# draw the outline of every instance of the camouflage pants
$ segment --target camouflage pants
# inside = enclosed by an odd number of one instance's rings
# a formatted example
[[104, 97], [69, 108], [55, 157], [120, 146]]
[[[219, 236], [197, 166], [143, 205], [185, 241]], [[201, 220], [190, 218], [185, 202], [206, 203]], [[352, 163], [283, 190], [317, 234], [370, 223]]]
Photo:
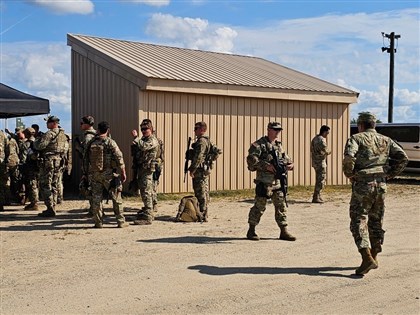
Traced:
[[93, 218], [96, 224], [103, 224], [103, 207], [102, 209], [103, 192], [104, 188], [109, 194], [109, 196], [112, 201], [113, 209], [117, 222], [121, 224], [125, 222], [125, 218], [123, 212], [123, 207], [122, 200], [121, 196], [122, 186], [109, 189], [111, 181], [113, 178], [112, 172], [106, 172], [102, 173], [98, 172], [93, 173], [89, 174], [89, 181], [92, 191], [92, 195], [90, 201], [93, 214]]
[[153, 180], [153, 197], [152, 195], [153, 202], [153, 206], [157, 205], [157, 190], [159, 183], [159, 181], [157, 180]]
[[17, 165], [9, 168], [10, 184], [10, 192], [11, 196], [14, 201], [18, 201], [20, 202], [25, 193], [24, 188], [23, 177], [21, 172], [18, 166]]
[[[287, 226], [287, 212], [284, 199], [281, 190], [273, 190], [271, 197], [275, 210], [274, 214], [276, 223], [280, 227]], [[266, 209], [266, 206], [268, 198], [267, 196], [261, 196], [261, 193], [257, 190], [255, 200], [254, 206], [250, 210], [248, 218], [248, 223], [251, 225], [258, 225], [261, 217]], [[271, 187], [269, 185], [265, 185], [266, 191], [269, 191]]]
[[138, 185], [140, 190], [140, 194], [144, 205], [143, 212], [145, 216], [147, 216], [148, 221], [149, 220], [153, 220], [153, 200], [155, 192], [154, 183], [151, 172], [147, 172], [143, 170], [142, 171], [141, 173], [139, 170], [138, 179]]
[[350, 228], [356, 245], [358, 249], [371, 247], [370, 240], [377, 239], [383, 242], [384, 235], [385, 231], [382, 229], [385, 206], [384, 203], [386, 191], [386, 182], [384, 178], [378, 178], [371, 181], [357, 181], [353, 183], [352, 190], [352, 194], [350, 204]]
[[318, 194], [319, 193], [325, 188], [326, 178], [326, 166], [324, 166], [320, 164], [320, 165], [313, 166], [314, 169], [316, 174], [316, 181], [314, 190], [314, 194]]
[[64, 168], [62, 168], [59, 173], [57, 183], [57, 199], [63, 200], [63, 193], [64, 189], [63, 180]]
[[48, 207], [55, 207], [57, 200], [58, 180], [61, 167], [61, 157], [49, 157], [45, 158], [40, 166], [39, 183], [40, 185], [41, 195], [44, 200], [45, 205]]
[[25, 190], [26, 196], [31, 203], [37, 203], [39, 198], [38, 184], [39, 180], [38, 177], [39, 177], [37, 172], [29, 171], [27, 172], [26, 172], [24, 176], [25, 180]]
[[8, 175], [7, 168], [5, 164], [1, 163], [0, 166], [0, 205], [4, 205], [7, 203], [8, 193], [7, 195], [7, 191], [8, 185], [7, 187]]
[[193, 178], [192, 180], [194, 193], [199, 203], [199, 207], [201, 212], [205, 213], [208, 211], [209, 193], [208, 175], [204, 175], [203, 170], [198, 169], [195, 173]]

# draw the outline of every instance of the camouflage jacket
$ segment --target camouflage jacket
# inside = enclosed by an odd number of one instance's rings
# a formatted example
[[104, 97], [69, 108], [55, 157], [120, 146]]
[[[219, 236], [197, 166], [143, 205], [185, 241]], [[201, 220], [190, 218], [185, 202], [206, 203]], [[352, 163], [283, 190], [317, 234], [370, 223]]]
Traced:
[[90, 129], [86, 130], [84, 130], [82, 139], [81, 140], [77, 138], [76, 137], [76, 141], [74, 143], [74, 148], [76, 152], [78, 152], [79, 155], [82, 159], [83, 157], [84, 150], [87, 144], [88, 143], [97, 135], [96, 131], [92, 126]]
[[4, 164], [8, 167], [13, 167], [18, 165], [19, 161], [18, 153], [18, 149], [16, 141], [12, 138], [13, 139], [9, 139], [7, 135], [2, 131], [0, 129], [0, 164]]
[[331, 154], [331, 152], [328, 147], [326, 141], [326, 139], [320, 135], [317, 135], [312, 139], [311, 144], [311, 150], [312, 166], [315, 167], [319, 165], [326, 166], [326, 162], [325, 162], [327, 155]]
[[192, 145], [191, 159], [191, 163], [189, 168], [188, 170], [193, 173], [199, 168], [203, 168], [204, 166], [205, 159], [210, 147], [210, 141], [209, 137], [205, 136], [201, 136], [196, 139], [196, 140]]
[[145, 170], [149, 172], [154, 172], [158, 161], [157, 160], [160, 147], [159, 143], [156, 137], [153, 134], [148, 137], [137, 137], [133, 140], [132, 145], [133, 160], [134, 168], [140, 170]]
[[256, 171], [257, 173], [255, 181], [273, 185], [279, 185], [278, 179], [277, 182], [274, 177], [274, 173], [267, 171], [268, 166], [273, 163], [272, 148], [274, 147], [280, 160], [283, 160], [285, 164], [291, 164], [293, 163], [292, 159], [288, 156], [282, 147], [281, 142], [276, 140], [272, 142], [270, 142], [267, 136], [265, 136], [252, 143], [248, 151], [247, 161], [248, 169], [251, 171]]
[[64, 154], [68, 148], [67, 145], [67, 138], [65, 134], [63, 129], [59, 128], [50, 129], [39, 138], [36, 139], [34, 143], [34, 149], [40, 152], [41, 157], [54, 156], [58, 156]]
[[[92, 164], [101, 161], [101, 166], [102, 170], [99, 172], [111, 173], [115, 170], [121, 171], [125, 169], [125, 165], [123, 155], [116, 142], [112, 139], [108, 137], [102, 137], [97, 135], [88, 142], [85, 148], [83, 155], [83, 170], [84, 174], [90, 174], [96, 171]], [[101, 156], [95, 156], [99, 151], [92, 152], [94, 147], [101, 147]]]
[[408, 162], [408, 158], [402, 148], [391, 139], [381, 134], [377, 133], [375, 129], [368, 129], [365, 131], [354, 135], [348, 139], [344, 150], [343, 171], [346, 177], [353, 177], [357, 178], [369, 175], [382, 175], [391, 178], [402, 172]]

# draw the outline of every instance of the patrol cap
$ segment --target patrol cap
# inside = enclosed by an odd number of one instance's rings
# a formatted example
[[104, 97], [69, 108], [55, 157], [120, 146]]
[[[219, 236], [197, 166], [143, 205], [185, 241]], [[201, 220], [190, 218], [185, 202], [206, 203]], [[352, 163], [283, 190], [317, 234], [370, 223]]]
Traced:
[[59, 123], [60, 119], [56, 116], [49, 116], [47, 119], [47, 123], [54, 122], [55, 122]]
[[270, 129], [278, 130], [282, 130], [282, 128], [281, 123], [277, 122], [269, 122], [267, 128]]
[[207, 130], [207, 124], [203, 121], [199, 122], [197, 122], [195, 123], [195, 127], [201, 128], [205, 130]]
[[357, 120], [357, 123], [366, 122], [376, 122], [377, 118], [376, 117], [373, 113], [367, 112], [361, 112], [360, 111], [359, 116]]
[[30, 127], [27, 128], [23, 131], [25, 134], [34, 135], [36, 131], [35, 130], [34, 128]]
[[81, 122], [84, 124], [87, 124], [91, 126], [95, 125], [94, 124], [94, 118], [92, 116], [86, 115], [88, 116], [84, 116], [81, 118]]

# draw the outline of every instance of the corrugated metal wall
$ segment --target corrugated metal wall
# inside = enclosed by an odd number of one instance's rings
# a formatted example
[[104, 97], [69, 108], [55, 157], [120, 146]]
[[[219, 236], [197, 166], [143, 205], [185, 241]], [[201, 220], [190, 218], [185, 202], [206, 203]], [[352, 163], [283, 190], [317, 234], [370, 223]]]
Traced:
[[[111, 128], [111, 134], [123, 152], [127, 170], [129, 176], [131, 176], [131, 167], [130, 146], [132, 139], [130, 132], [133, 129], [138, 129], [138, 110], [139, 88], [129, 81], [98, 65], [87, 58], [72, 50], [72, 138], [74, 139], [82, 133], [80, 126], [80, 118], [85, 115], [92, 115], [95, 119], [95, 128], [100, 121], [109, 121]], [[73, 177], [77, 183], [81, 176], [80, 167], [80, 160], [76, 155], [74, 158]]]
[[210, 177], [210, 190], [231, 190], [252, 188], [255, 175], [247, 170], [245, 158], [250, 144], [265, 134], [268, 121], [280, 121], [284, 129], [281, 134], [281, 140], [287, 152], [295, 160], [295, 170], [289, 173], [289, 185], [315, 185], [315, 174], [311, 166], [310, 155], [310, 141], [318, 132], [321, 125], [326, 124], [332, 128], [327, 141], [333, 152], [328, 158], [327, 185], [346, 184], [341, 167], [343, 147], [349, 134], [349, 114], [348, 104], [341, 104], [258, 99], [164, 92], [140, 91], [139, 112], [140, 119], [148, 118], [153, 121], [158, 135], [165, 143], [166, 158], [164, 173], [159, 190], [166, 193], [192, 191], [191, 179], [187, 176], [187, 183], [183, 184], [183, 166], [187, 138], [194, 135], [193, 128], [195, 122], [203, 120], [208, 124], [208, 136], [223, 150], [223, 154], [216, 163], [216, 167]]

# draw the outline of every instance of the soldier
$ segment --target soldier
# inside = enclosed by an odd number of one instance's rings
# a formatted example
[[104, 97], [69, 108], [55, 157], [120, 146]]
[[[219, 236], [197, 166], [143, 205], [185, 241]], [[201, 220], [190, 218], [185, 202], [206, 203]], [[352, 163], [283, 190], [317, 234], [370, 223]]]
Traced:
[[247, 233], [247, 238], [251, 240], [260, 240], [255, 231], [255, 227], [260, 221], [260, 219], [266, 209], [267, 199], [271, 198], [275, 209], [275, 219], [281, 231], [279, 239], [289, 241], [295, 241], [296, 237], [292, 236], [287, 229], [287, 216], [284, 197], [281, 193], [281, 187], [280, 180], [275, 179], [275, 168], [273, 164], [273, 149], [278, 156], [286, 165], [287, 170], [291, 171], [294, 167], [293, 161], [286, 153], [282, 147], [281, 142], [277, 140], [278, 136], [282, 129], [281, 123], [276, 122], [269, 122], [267, 129], [267, 136], [262, 137], [252, 144], [248, 151], [247, 161], [248, 169], [257, 172], [255, 181], [256, 187], [256, 194], [254, 206], [250, 209], [248, 221], [249, 225], [249, 229]]
[[189, 174], [192, 178], [194, 194], [198, 201], [201, 214], [204, 222], [208, 221], [209, 186], [209, 182], [208, 180], [211, 169], [206, 163], [207, 156], [209, 153], [212, 144], [208, 136], [204, 135], [207, 131], [207, 124], [204, 122], [196, 122], [194, 127], [195, 141], [192, 145], [191, 155], [190, 153], [191, 161], [190, 167], [188, 168]]
[[67, 172], [67, 176], [71, 174], [72, 166], [72, 155], [71, 140], [69, 135], [65, 134], [66, 138], [65, 152], [62, 155], [61, 166], [58, 180], [57, 197], [57, 204], [61, 204], [64, 199], [64, 173]]
[[355, 273], [362, 276], [378, 266], [377, 254], [381, 252], [385, 232], [382, 228], [385, 207], [384, 202], [386, 190], [386, 180], [394, 177], [403, 171], [408, 162], [407, 154], [393, 140], [376, 132], [376, 116], [369, 112], [361, 112], [359, 116], [357, 122], [359, 132], [348, 139], [344, 150], [343, 169], [344, 174], [352, 183], [352, 194], [350, 202], [350, 229], [357, 247], [362, 257], [362, 263]]
[[[13, 140], [8, 138], [8, 136], [0, 129], [0, 211], [4, 211], [4, 205], [8, 204], [9, 192], [7, 186], [7, 182], [9, 177], [8, 168], [16, 166], [18, 162], [18, 157], [16, 149], [16, 142]], [[15, 143], [11, 145], [12, 140]]]
[[144, 120], [140, 126], [142, 134], [141, 138], [137, 137], [133, 140], [133, 144], [135, 155], [135, 166], [137, 170], [137, 174], [138, 186], [140, 190], [141, 197], [144, 205], [142, 209], [137, 213], [137, 217], [133, 224], [140, 225], [146, 225], [151, 224], [154, 218], [153, 207], [154, 184], [153, 179], [153, 174], [156, 170], [157, 160], [159, 148], [159, 144], [156, 138], [153, 134], [153, 127], [150, 120]]
[[[96, 135], [96, 131], [93, 127], [94, 123], [94, 117], [88, 115], [81, 118], [80, 127], [83, 132], [83, 134], [82, 139], [76, 138], [75, 141], [75, 149], [82, 161], [83, 161], [83, 157], [86, 146]], [[84, 198], [88, 199], [90, 207], [89, 208], [88, 212], [88, 216], [91, 217], [93, 216], [91, 194], [86, 194]]]
[[92, 190], [91, 204], [93, 213], [93, 218], [95, 223], [94, 228], [103, 228], [103, 211], [102, 206], [103, 192], [105, 189], [112, 200], [113, 210], [117, 220], [117, 227], [122, 228], [127, 226], [123, 212], [122, 197], [121, 198], [122, 185], [126, 180], [126, 173], [123, 155], [115, 141], [109, 137], [110, 128], [108, 122], [103, 121], [98, 124], [98, 134], [91, 140], [86, 145], [85, 151], [83, 155], [83, 177], [87, 177]]
[[25, 145], [26, 154], [26, 158], [23, 165], [23, 172], [25, 187], [25, 194], [30, 203], [24, 207], [24, 210], [38, 210], [38, 198], [39, 192], [38, 188], [39, 176], [39, 169], [37, 161], [38, 159], [38, 152], [34, 150], [33, 145], [34, 140], [35, 142], [35, 129], [31, 128], [25, 128], [24, 132], [26, 140]]
[[321, 192], [325, 185], [326, 172], [327, 168], [326, 158], [331, 152], [327, 146], [326, 139], [330, 131], [330, 127], [325, 125], [321, 126], [319, 134], [312, 139], [311, 143], [311, 147], [312, 167], [314, 168], [316, 175], [316, 181], [313, 196], [312, 203], [323, 203], [324, 201], [321, 196]]
[[19, 163], [15, 166], [9, 168], [11, 194], [14, 200], [23, 205], [25, 202], [25, 189], [23, 176], [22, 169], [23, 164], [26, 159], [26, 151], [25, 144], [26, 140], [23, 132], [23, 128], [17, 127], [15, 130], [14, 140], [10, 143], [14, 143], [16, 140], [16, 150], [18, 154]]
[[44, 133], [38, 129], [40, 129], [40, 128], [38, 124], [32, 124], [31, 127], [32, 128], [35, 130], [35, 136], [34, 134], [35, 139], [37, 139], [41, 137]]
[[57, 201], [57, 195], [59, 174], [62, 167], [62, 159], [66, 149], [67, 139], [63, 129], [59, 128], [59, 118], [55, 116], [49, 116], [47, 120], [47, 125], [48, 131], [39, 138], [35, 140], [34, 145], [35, 150], [39, 151], [40, 173], [40, 188], [44, 202], [48, 209], [37, 215], [41, 217], [53, 217], [56, 215], [55, 208]]

